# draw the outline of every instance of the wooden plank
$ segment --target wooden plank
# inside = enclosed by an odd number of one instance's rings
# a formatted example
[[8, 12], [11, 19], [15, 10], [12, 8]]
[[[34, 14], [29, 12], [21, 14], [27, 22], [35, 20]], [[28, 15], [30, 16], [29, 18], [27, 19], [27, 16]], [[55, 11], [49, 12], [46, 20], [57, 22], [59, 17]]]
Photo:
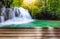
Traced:
[[28, 36], [26, 37], [32, 36], [36, 36], [36, 35], [40, 36], [42, 34], [0, 34], [0, 36]]
[[45, 28], [40, 29], [42, 28], [38, 29], [40, 28], [36, 29], [0, 29], [0, 39], [51, 39], [49, 38], [54, 39], [52, 38], [56, 39], [60, 39], [60, 28], [58, 29], [54, 28], [53, 30], [49, 30], [48, 28], [44, 29]]
[[17, 37], [0, 37], [0, 39], [17, 39]]

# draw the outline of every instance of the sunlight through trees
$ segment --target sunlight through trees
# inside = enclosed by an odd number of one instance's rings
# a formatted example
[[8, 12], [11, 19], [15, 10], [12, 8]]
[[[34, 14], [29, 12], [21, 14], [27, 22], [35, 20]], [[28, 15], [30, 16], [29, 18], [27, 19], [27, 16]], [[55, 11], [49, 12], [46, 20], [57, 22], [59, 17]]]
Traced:
[[[9, 5], [14, 7], [24, 7], [25, 8], [28, 9], [31, 14], [34, 18], [39, 18], [39, 17], [42, 17], [40, 16], [41, 14], [44, 15], [44, 18], [45, 16], [47, 17], [48, 16], [50, 15], [50, 17], [47, 18], [50, 18], [51, 17], [51, 19], [53, 18], [54, 20], [55, 18], [57, 19], [60, 18], [60, 0], [13, 0], [13, 2]], [[7, 2], [8, 0], [4, 0], [5, 2], [4, 3], [5, 3], [5, 5], [8, 5], [8, 3]], [[11, 1], [11, 0], [10, 0]], [[38, 16], [39, 15], [39, 16]], [[37, 16], [38, 16], [38, 17]]]

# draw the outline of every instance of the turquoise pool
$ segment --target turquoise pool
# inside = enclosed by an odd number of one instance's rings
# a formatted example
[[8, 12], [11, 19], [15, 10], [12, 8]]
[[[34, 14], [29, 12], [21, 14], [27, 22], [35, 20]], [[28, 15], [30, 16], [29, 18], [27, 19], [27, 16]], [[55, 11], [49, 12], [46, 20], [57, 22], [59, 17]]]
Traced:
[[25, 28], [30, 27], [28, 28], [32, 27], [30, 28], [39, 27], [60, 27], [60, 21], [57, 21], [53, 20], [55, 21], [51, 20], [36, 20], [34, 21], [29, 23], [23, 24], [17, 24], [7, 25], [3, 27], [0, 28]]

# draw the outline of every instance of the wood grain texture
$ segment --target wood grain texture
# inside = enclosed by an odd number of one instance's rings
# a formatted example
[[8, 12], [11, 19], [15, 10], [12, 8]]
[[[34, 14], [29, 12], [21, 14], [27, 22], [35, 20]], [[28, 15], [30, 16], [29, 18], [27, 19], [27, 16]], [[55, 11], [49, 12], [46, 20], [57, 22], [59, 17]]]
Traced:
[[60, 39], [60, 28], [55, 28], [51, 29], [47, 28], [43, 29], [45, 28], [38, 28], [34, 29], [0, 29], [0, 39]]

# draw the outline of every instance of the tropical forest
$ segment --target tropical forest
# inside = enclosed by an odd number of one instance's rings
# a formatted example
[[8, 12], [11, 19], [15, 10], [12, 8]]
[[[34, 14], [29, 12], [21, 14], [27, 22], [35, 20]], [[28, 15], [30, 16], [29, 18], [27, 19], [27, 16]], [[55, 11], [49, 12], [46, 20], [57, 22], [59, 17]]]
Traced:
[[57, 26], [55, 27], [60, 26], [60, 0], [0, 0], [0, 26], [1, 24], [0, 28], [2, 26], [8, 26], [9, 24], [9, 27], [19, 27], [17, 28], [22, 27], [46, 27], [51, 26], [49, 27], [54, 26], [54, 27]]

